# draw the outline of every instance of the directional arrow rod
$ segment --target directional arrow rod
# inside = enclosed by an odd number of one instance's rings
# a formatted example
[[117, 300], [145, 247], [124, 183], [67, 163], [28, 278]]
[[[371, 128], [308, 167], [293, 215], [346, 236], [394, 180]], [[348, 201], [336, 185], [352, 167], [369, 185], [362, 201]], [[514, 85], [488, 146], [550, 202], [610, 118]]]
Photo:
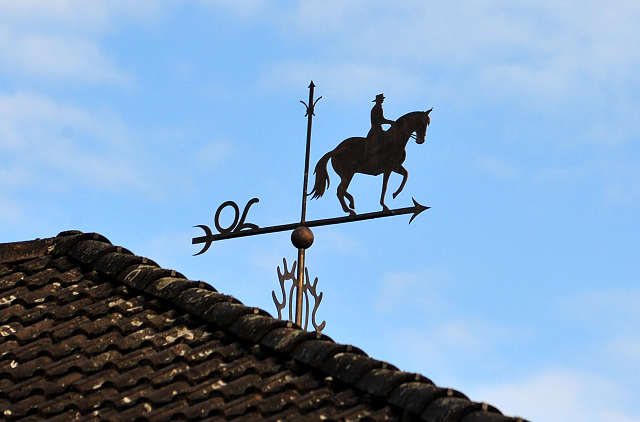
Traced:
[[410, 224], [415, 217], [425, 210], [431, 208], [422, 205], [412, 198], [415, 206], [397, 209], [340, 217], [325, 219], [293, 223], [275, 226], [242, 230], [235, 232], [214, 235], [209, 227], [205, 225], [196, 225], [205, 231], [205, 236], [196, 237], [192, 239], [192, 244], [206, 243], [205, 247], [195, 255], [201, 254], [207, 251], [213, 241], [271, 233], [292, 230], [300, 226], [315, 227], [345, 223], [406, 214], [413, 214], [409, 222]]

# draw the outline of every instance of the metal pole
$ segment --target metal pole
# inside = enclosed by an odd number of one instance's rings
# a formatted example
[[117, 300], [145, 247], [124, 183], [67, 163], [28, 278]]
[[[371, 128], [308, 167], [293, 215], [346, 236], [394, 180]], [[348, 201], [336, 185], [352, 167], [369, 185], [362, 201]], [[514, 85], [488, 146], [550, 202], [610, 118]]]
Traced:
[[307, 128], [306, 150], [305, 161], [304, 179], [302, 200], [301, 223], [304, 223], [306, 219], [306, 209], [307, 196], [308, 176], [309, 168], [310, 150], [311, 136], [312, 124], [312, 120], [314, 113], [314, 98], [313, 100], [315, 86], [312, 80], [309, 86], [309, 102], [307, 108], [308, 123]]
[[302, 327], [302, 317], [303, 295], [304, 276], [305, 260], [305, 249], [299, 247], [298, 252], [298, 271], [296, 283], [297, 283], [296, 289], [296, 305], [295, 322], [298, 326]]
[[[305, 164], [301, 214], [301, 225], [306, 221], [306, 211], [307, 193], [310, 151], [311, 136], [312, 124], [312, 120], [314, 113], [314, 90], [315, 86], [312, 80], [309, 86], [309, 101], [307, 107], [307, 114], [308, 120], [306, 145]], [[296, 292], [296, 304], [295, 323], [302, 327], [303, 286], [304, 284], [305, 264], [305, 248], [298, 248], [298, 268]]]

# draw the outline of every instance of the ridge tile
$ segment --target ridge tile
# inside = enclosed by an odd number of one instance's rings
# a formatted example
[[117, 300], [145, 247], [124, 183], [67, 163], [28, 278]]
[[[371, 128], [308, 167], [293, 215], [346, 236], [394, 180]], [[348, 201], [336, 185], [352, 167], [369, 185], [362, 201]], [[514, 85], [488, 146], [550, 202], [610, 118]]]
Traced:
[[383, 362], [375, 360], [365, 356], [350, 352], [339, 352], [327, 359], [322, 366], [323, 371], [334, 376], [341, 381], [350, 384], [354, 384], [362, 375], [371, 370], [382, 366]]
[[408, 382], [416, 379], [416, 375], [411, 373], [403, 372], [395, 370], [387, 369], [380, 367], [371, 370], [364, 374], [355, 384], [355, 386], [369, 393], [379, 397], [385, 397], [394, 389], [402, 383]]
[[299, 361], [314, 367], [320, 368], [324, 362], [337, 353], [347, 351], [347, 346], [335, 343], [331, 341], [323, 340], [308, 340], [299, 345], [291, 354], [292, 357]]
[[176, 297], [185, 290], [192, 288], [199, 288], [198, 283], [194, 281], [168, 276], [170, 277], [163, 277], [155, 279], [145, 287], [144, 291], [152, 295], [165, 299], [171, 299]]
[[112, 244], [109, 240], [102, 236], [97, 233], [79, 233], [66, 236], [61, 236], [54, 239], [54, 245], [50, 252], [52, 256], [56, 257], [57, 256], [67, 255], [70, 249], [77, 243], [83, 240], [95, 240], [103, 242], [108, 244]]
[[440, 422], [459, 421], [467, 414], [477, 410], [482, 410], [482, 404], [469, 401], [470, 400], [454, 397], [440, 397], [427, 405], [420, 416], [427, 421]]
[[95, 240], [84, 240], [76, 243], [71, 247], [67, 253], [68, 255], [84, 264], [89, 264], [95, 261], [105, 254], [117, 251], [118, 247], [107, 243]]
[[211, 305], [211, 307], [204, 313], [203, 318], [215, 324], [220, 327], [227, 327], [230, 325], [243, 315], [252, 314], [260, 311], [256, 308], [251, 308], [240, 304], [228, 302], [218, 302]]
[[453, 390], [439, 387], [432, 384], [415, 381], [404, 383], [397, 387], [388, 395], [387, 399], [390, 403], [405, 409], [414, 414], [420, 414], [425, 407], [431, 402], [438, 398], [448, 396], [461, 397], [467, 397]]
[[93, 265], [96, 270], [106, 275], [111, 276], [116, 275], [126, 268], [136, 264], [142, 264], [145, 258], [138, 256], [122, 252], [111, 252], [100, 257]]
[[220, 302], [229, 302], [233, 300], [230, 296], [224, 295], [217, 292], [207, 290], [197, 287], [189, 288], [181, 292], [174, 301], [174, 303], [183, 309], [198, 315], [202, 314], [214, 304]]
[[285, 327], [289, 324], [288, 321], [278, 320], [270, 316], [266, 316], [257, 314], [247, 314], [237, 319], [233, 324], [228, 327], [229, 331], [248, 341], [257, 342], [267, 333], [272, 330], [281, 327]]
[[475, 411], [464, 416], [459, 422], [526, 422], [522, 418], [510, 417], [506, 417], [499, 413], [490, 413], [482, 411]]

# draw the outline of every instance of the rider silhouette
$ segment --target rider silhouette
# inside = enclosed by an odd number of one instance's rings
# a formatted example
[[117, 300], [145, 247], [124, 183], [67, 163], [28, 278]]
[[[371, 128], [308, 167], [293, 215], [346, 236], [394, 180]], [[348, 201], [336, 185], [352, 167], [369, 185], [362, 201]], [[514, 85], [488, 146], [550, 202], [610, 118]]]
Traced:
[[384, 131], [381, 124], [392, 124], [395, 122], [393, 120], [389, 120], [384, 117], [383, 112], [382, 104], [385, 98], [383, 94], [378, 94], [374, 100], [375, 104], [371, 111], [371, 128], [367, 136], [367, 139], [371, 139], [380, 137]]

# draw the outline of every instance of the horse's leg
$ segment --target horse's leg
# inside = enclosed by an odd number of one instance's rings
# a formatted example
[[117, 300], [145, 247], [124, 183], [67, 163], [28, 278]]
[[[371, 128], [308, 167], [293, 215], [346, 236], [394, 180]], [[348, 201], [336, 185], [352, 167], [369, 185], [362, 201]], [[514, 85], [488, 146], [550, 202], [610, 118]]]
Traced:
[[[341, 181], [337, 189], [337, 195], [343, 210], [351, 215], [355, 215], [354, 206], [354, 202], [353, 197], [346, 191], [354, 174], [349, 175], [341, 175]], [[345, 198], [349, 199], [350, 207], [346, 207]]]
[[406, 183], [408, 176], [408, 171], [401, 165], [400, 165], [396, 167], [393, 171], [403, 176], [403, 179], [399, 187], [395, 193], [393, 193], [394, 200], [403, 189]]
[[349, 203], [349, 208], [353, 209], [353, 210], [355, 209], [354, 200], [353, 196], [345, 190], [344, 192], [344, 196], [348, 199]]
[[391, 172], [392, 171], [388, 171], [384, 173], [383, 174], [383, 184], [380, 202], [383, 208], [383, 211], [389, 211], [389, 208], [385, 205], [384, 200], [386, 193], [388, 182]]

